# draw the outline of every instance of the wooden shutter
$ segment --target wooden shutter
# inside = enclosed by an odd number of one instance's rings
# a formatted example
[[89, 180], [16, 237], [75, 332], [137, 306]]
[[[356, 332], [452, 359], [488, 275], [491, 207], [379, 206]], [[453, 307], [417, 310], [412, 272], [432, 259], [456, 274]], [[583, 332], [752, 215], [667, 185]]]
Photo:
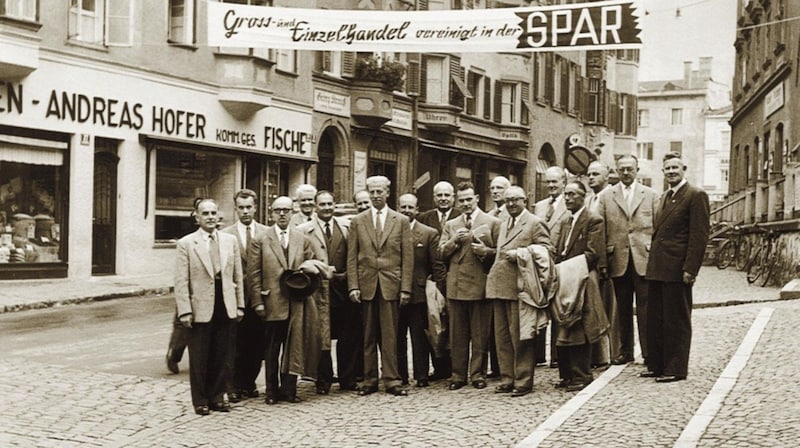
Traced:
[[417, 10], [428, 10], [428, 0], [417, 0], [416, 7]]
[[538, 79], [540, 70], [538, 64], [539, 58], [542, 56], [536, 53], [533, 53], [531, 58], [532, 64], [532, 73], [533, 75], [532, 80], [532, 84], [533, 96], [532, 100], [538, 100], [538, 86], [539, 82]]
[[449, 92], [449, 102], [451, 105], [463, 108], [464, 106], [464, 97], [459, 89], [452, 80], [453, 77], [459, 77], [463, 82], [463, 69], [460, 64], [461, 60], [460, 56], [450, 55], [449, 58], [449, 73], [450, 77], [448, 80]]
[[494, 122], [498, 123], [502, 123], [502, 85], [500, 81], [495, 81], [494, 86]]
[[491, 91], [491, 79], [488, 77], [484, 77], [483, 107], [483, 118], [488, 120], [491, 119], [491, 98], [492, 100]]
[[342, 52], [342, 77], [353, 77], [355, 74], [355, 70], [356, 52]]
[[554, 75], [553, 54], [546, 54], [545, 57], [546, 64], [545, 65], [545, 97], [546, 101], [550, 104], [554, 104]]
[[421, 95], [421, 60], [422, 56], [421, 53], [407, 53], [407, 75], [406, 90], [409, 95]]
[[521, 95], [521, 108], [520, 125], [529, 125], [529, 114], [530, 113], [528, 105], [530, 104], [530, 83], [520, 83]]

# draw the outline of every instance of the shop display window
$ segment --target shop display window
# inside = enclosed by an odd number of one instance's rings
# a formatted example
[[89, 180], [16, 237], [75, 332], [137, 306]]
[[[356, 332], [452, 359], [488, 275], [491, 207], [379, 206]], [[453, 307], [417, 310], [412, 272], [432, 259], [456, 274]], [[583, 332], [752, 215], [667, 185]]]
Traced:
[[33, 149], [4, 149], [0, 154], [0, 264], [11, 263], [50, 263], [63, 261], [61, 229], [65, 216], [64, 192], [62, 179], [64, 175], [63, 156], [59, 151], [37, 151]]
[[232, 224], [235, 219], [232, 198], [236, 188], [236, 176], [237, 158], [203, 151], [181, 150], [159, 148], [157, 152], [156, 172], [155, 233], [155, 242], [164, 243], [173, 242], [196, 229], [195, 221], [191, 215], [195, 198], [211, 198], [217, 200], [222, 220], [219, 228]]

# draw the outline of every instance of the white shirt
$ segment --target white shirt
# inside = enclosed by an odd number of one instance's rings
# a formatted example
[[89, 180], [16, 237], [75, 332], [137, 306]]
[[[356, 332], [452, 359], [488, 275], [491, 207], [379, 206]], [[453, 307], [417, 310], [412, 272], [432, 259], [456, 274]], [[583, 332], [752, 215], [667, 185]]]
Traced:
[[634, 180], [629, 186], [625, 186], [623, 183], [622, 186], [623, 195], [625, 199], [628, 206], [630, 207], [630, 206], [632, 202], [634, 191], [635, 191], [636, 181]]
[[476, 207], [469, 215], [463, 214], [465, 222], [466, 222], [466, 217], [469, 216], [469, 219], [470, 225], [474, 225], [474, 222], [478, 212], [478, 208]]
[[386, 216], [388, 211], [388, 207], [384, 206], [380, 211], [380, 215], [376, 212], [379, 210], [374, 207], [371, 207], [371, 213], [373, 224], [376, 224], [376, 217], [380, 216], [380, 225], [380, 229], [385, 229], [385, 224]]
[[205, 231], [202, 233], [204, 241], [206, 242], [206, 247], [209, 251], [210, 254], [211, 246], [211, 238], [212, 234], [215, 239], [216, 239], [218, 244], [219, 244], [219, 240], [218, 231], [214, 229], [214, 233], [210, 233]]
[[410, 221], [410, 229], [413, 231], [415, 223], [416, 223], [416, 219], [412, 221]]
[[671, 190], [672, 194], [673, 198], [678, 191], [678, 190], [684, 186], [687, 182], [685, 178], [684, 177], [677, 185], [673, 187], [668, 188], [665, 192], [666, 195], [668, 193], [667, 192]]
[[573, 231], [576, 222], [579, 217], [586, 207], [584, 206], [579, 209], [579, 210], [572, 214], [570, 228], [566, 237], [564, 241], [564, 247], [562, 250], [562, 256], [566, 254], [566, 249], [569, 244]]
[[244, 225], [242, 222], [237, 220], [236, 227], [237, 225], [237, 231], [243, 246], [245, 246], [246, 250], [247, 238], [246, 239], [247, 232], [247, 228], [250, 228], [250, 234], [252, 239], [254, 237], [255, 221], [252, 221], [249, 226]]
[[286, 242], [286, 247], [288, 247], [289, 239], [289, 230], [288, 226], [286, 230], [279, 229], [281, 228], [276, 224], [274, 227], [279, 242], [282, 243], [281, 234], [285, 232]]

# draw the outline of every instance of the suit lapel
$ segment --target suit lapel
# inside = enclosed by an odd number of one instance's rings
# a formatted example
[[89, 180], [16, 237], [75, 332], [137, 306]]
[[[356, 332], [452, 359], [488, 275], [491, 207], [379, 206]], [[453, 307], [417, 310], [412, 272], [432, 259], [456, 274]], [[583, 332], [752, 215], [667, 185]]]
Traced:
[[287, 261], [282, 248], [280, 241], [276, 235], [277, 227], [271, 227], [267, 233], [267, 238], [270, 247], [273, 252], [281, 265], [284, 269], [288, 269]]
[[294, 228], [290, 227], [289, 230], [288, 259], [288, 264], [287, 269], [297, 265], [296, 261], [302, 259], [303, 243], [303, 239], [305, 236]]
[[628, 206], [624, 198], [624, 195], [622, 191], [621, 183], [619, 183], [620, 187], [615, 186], [613, 192], [612, 190], [612, 195], [614, 200], [626, 216], [630, 217], [631, 213], [628, 209]]
[[[527, 224], [528, 220], [527, 214], [523, 211], [517, 218], [514, 227], [507, 232], [507, 237], [504, 241], [503, 246], [507, 244], [523, 231]], [[510, 218], [500, 225], [504, 228], [507, 228]]]
[[[580, 237], [587, 218], [587, 213], [585, 209], [579, 216], [573, 227], [572, 233], [566, 247], [564, 253], [569, 253], [572, 248]], [[569, 223], [567, 226], [566, 232], [569, 232]], [[568, 220], [564, 222], [571, 222]]]
[[204, 239], [202, 234], [199, 232], [204, 232], [203, 230], [199, 230], [195, 233], [194, 242], [194, 249], [202, 263], [205, 267], [210, 277], [215, 277], [213, 266], [208, 250], [207, 244]]
[[230, 254], [233, 250], [230, 245], [224, 242], [227, 238], [222, 238], [222, 235], [218, 231], [219, 245], [221, 266], [220, 267], [221, 271], [224, 271], [227, 263], [228, 258]]
[[662, 196], [660, 203], [660, 210], [657, 216], [656, 223], [653, 227], [658, 227], [677, 206], [680, 203], [687, 197], [688, 183], [679, 189], [678, 192], [674, 194], [671, 200], [667, 203], [666, 196], [666, 191]]
[[381, 247], [385, 242], [392, 230], [396, 224], [396, 215], [388, 210], [387, 207], [386, 217], [382, 234], [381, 235], [381, 240], [379, 243], [378, 247]]

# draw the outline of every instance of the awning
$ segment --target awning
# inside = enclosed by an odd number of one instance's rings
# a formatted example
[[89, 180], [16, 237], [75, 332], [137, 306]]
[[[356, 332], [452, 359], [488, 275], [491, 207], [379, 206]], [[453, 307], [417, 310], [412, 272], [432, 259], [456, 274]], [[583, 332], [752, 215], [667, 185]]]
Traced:
[[469, 99], [473, 99], [473, 95], [469, 91], [469, 90], [462, 79], [459, 76], [451, 75], [451, 78], [460, 92], [464, 97]]

